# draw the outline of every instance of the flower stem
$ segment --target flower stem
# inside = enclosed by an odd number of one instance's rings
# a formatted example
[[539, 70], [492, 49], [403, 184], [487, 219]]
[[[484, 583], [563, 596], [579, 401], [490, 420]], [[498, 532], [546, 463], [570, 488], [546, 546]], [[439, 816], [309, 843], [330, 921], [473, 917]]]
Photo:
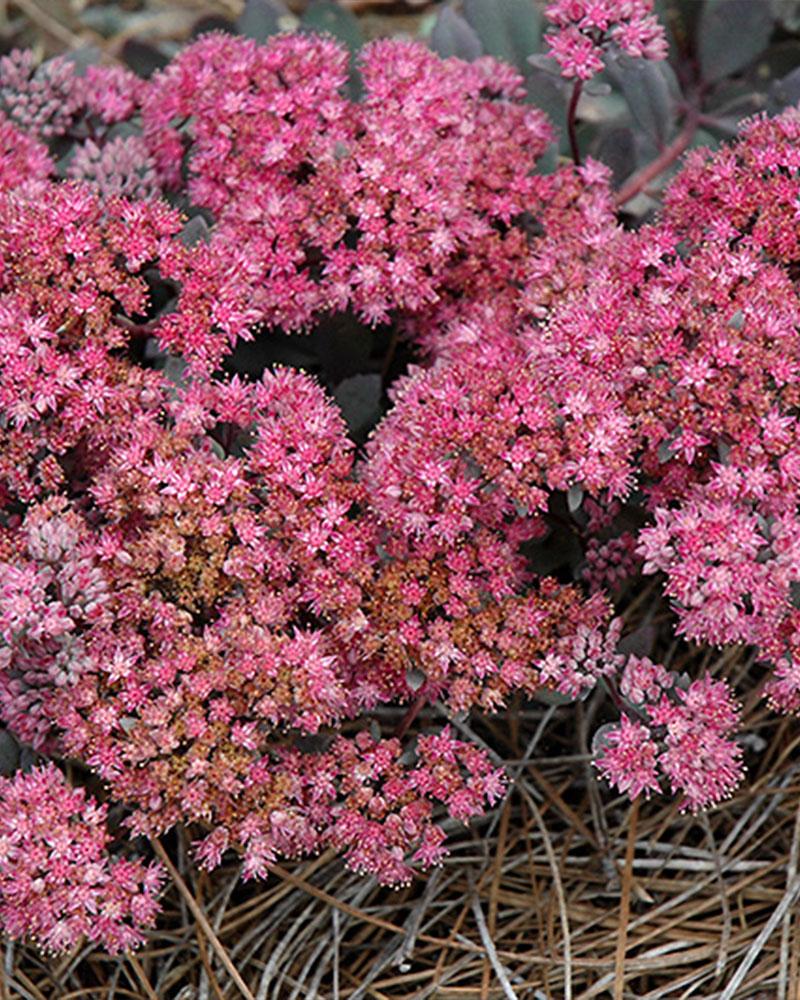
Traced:
[[567, 128], [571, 153], [574, 163], [579, 167], [581, 162], [576, 133], [576, 118], [577, 106], [582, 92], [584, 81], [581, 79], [576, 79], [574, 85], [567, 112]]
[[420, 711], [427, 701], [427, 696], [421, 692], [408, 709], [395, 730], [394, 738], [401, 739], [405, 734]]
[[682, 155], [691, 143], [698, 126], [699, 114], [695, 109], [691, 109], [687, 115], [683, 128], [657, 158], [631, 177], [616, 194], [615, 201], [617, 207], [621, 207], [632, 199]]

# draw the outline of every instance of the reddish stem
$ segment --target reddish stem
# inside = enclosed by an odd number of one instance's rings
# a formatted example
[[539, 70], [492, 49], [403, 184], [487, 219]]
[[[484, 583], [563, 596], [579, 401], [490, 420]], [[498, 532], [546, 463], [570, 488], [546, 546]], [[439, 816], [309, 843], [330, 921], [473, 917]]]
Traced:
[[691, 109], [681, 130], [669, 145], [662, 152], [658, 157], [628, 180], [617, 193], [615, 199], [616, 206], [620, 207], [630, 201], [683, 154], [691, 142], [697, 129], [699, 121], [699, 114], [695, 109]]
[[394, 737], [400, 739], [404, 736], [419, 713], [427, 701], [427, 695], [420, 693], [410, 706], [395, 730]]
[[121, 315], [116, 315], [111, 317], [111, 322], [129, 332], [132, 338], [151, 336], [159, 324], [155, 319], [143, 324], [138, 324]]
[[622, 697], [618, 689], [615, 678], [609, 677], [604, 677], [603, 680], [607, 691], [610, 696], [612, 701], [617, 709], [622, 712], [625, 707]]
[[574, 163], [579, 167], [581, 162], [576, 133], [576, 118], [577, 106], [582, 92], [584, 81], [576, 78], [567, 112], [567, 125], [568, 135], [571, 153]]

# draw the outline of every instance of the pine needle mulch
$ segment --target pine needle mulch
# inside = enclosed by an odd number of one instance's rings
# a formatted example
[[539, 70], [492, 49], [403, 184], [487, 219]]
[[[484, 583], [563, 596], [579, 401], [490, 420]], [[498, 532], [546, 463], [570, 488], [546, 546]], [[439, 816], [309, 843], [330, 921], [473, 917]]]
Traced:
[[530, 706], [461, 729], [496, 749], [505, 743], [513, 787], [506, 801], [483, 820], [453, 832], [451, 856], [444, 865], [408, 887], [393, 891], [347, 872], [332, 854], [275, 868], [268, 882], [242, 883], [236, 864], [206, 875], [188, 863], [189, 834], [169, 835], [157, 849], [174, 874], [158, 929], [138, 954], [113, 960], [87, 949], [57, 959], [8, 943], [0, 977], [0, 997], [51, 1000], [89, 998], [159, 1000], [350, 1000], [395, 998], [472, 1000], [612, 997], [616, 1000], [692, 997], [725, 1000], [796, 1000], [800, 995], [800, 738], [796, 722], [771, 715], [759, 706], [754, 688], [745, 727], [750, 779], [735, 798], [703, 816], [680, 815], [676, 803], [664, 799], [634, 804], [610, 794], [596, 779], [584, 748], [597, 724], [594, 700], [578, 707]]

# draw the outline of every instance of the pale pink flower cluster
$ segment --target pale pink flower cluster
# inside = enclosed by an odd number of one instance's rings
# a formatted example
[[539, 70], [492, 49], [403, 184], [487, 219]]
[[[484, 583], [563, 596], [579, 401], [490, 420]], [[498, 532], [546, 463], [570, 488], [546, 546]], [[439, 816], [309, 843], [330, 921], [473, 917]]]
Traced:
[[106, 126], [130, 118], [138, 108], [145, 89], [145, 83], [131, 71], [119, 66], [89, 66], [81, 76], [74, 62], [61, 55], [38, 64], [31, 50], [15, 50], [0, 59], [0, 108], [18, 127], [40, 139], [48, 139], [66, 134], [78, 118], [95, 119]]
[[84, 115], [98, 120], [105, 125], [110, 125], [130, 119], [139, 109], [147, 89], [147, 83], [129, 69], [119, 65], [89, 65], [83, 76], [77, 77], [75, 85], [83, 106]]
[[155, 167], [143, 139], [135, 136], [113, 138], [100, 147], [90, 139], [76, 149], [66, 174], [72, 179], [86, 182], [96, 187], [104, 198], [121, 197], [132, 199], [148, 199], [160, 193]]
[[552, 57], [559, 63], [563, 77], [588, 80], [604, 68], [603, 54], [611, 44], [630, 56], [654, 60], [664, 59], [667, 54], [667, 44], [663, 28], [653, 13], [653, 0], [556, 0], [547, 6], [545, 14], [556, 30], [545, 35]]
[[62, 516], [57, 512], [49, 519], [30, 517], [26, 520], [27, 552], [18, 553], [14, 563], [0, 563], [0, 715], [19, 737], [38, 749], [52, 747], [50, 707], [53, 689], [71, 687], [89, 663], [87, 649], [81, 636], [84, 628], [101, 617], [108, 594], [108, 584], [97, 563], [91, 543], [80, 539], [82, 521], [72, 514]]
[[544, 657], [539, 665], [540, 679], [560, 693], [574, 699], [582, 697], [594, 688], [600, 678], [616, 676], [625, 658], [616, 651], [622, 629], [622, 619], [616, 618], [609, 623], [607, 629], [579, 627], [573, 635], [560, 639], [551, 652]]
[[632, 798], [661, 791], [663, 782], [668, 781], [671, 792], [682, 796], [681, 811], [706, 809], [730, 796], [743, 777], [742, 748], [731, 736], [738, 724], [740, 711], [726, 682], [715, 680], [708, 675], [685, 685], [675, 674], [645, 658], [631, 656], [626, 663], [619, 688], [630, 705], [630, 711], [623, 711], [619, 724], [605, 727], [599, 734], [595, 765], [607, 781]]
[[145, 941], [145, 931], [153, 926], [160, 908], [158, 899], [165, 874], [160, 866], [108, 855], [111, 838], [106, 825], [107, 807], [88, 797], [82, 788], [70, 788], [61, 772], [52, 764], [0, 780], [0, 921], [6, 934], [12, 938], [32, 940], [49, 951], [68, 951], [87, 939], [110, 953], [133, 949]]
[[47, 139], [64, 133], [81, 107], [81, 101], [75, 86], [75, 65], [64, 57], [56, 57], [38, 66], [32, 51], [15, 49], [11, 53], [0, 58], [0, 108], [15, 124], [40, 139]]

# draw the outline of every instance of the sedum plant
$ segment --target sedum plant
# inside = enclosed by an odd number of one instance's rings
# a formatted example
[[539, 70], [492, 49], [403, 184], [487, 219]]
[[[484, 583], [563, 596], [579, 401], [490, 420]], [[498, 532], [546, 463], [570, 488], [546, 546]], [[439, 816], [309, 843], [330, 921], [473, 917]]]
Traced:
[[[626, 650], [621, 599], [632, 582], [659, 573], [679, 637], [714, 645], [747, 643], [773, 672], [763, 692], [776, 711], [800, 710], [797, 523], [799, 306], [797, 284], [798, 111], [753, 119], [730, 147], [692, 153], [668, 189], [663, 214], [632, 231], [618, 223], [609, 170], [593, 159], [539, 171], [554, 132], [544, 113], [526, 103], [523, 77], [496, 59], [441, 58], [416, 41], [373, 41], [360, 55], [361, 97], [349, 96], [347, 51], [328, 37], [282, 34], [264, 44], [215, 32], [197, 39], [147, 82], [118, 67], [90, 67], [83, 75], [63, 57], [38, 66], [22, 51], [0, 59], [0, 719], [39, 759], [36, 767], [1, 779], [0, 914], [6, 933], [64, 950], [85, 935], [111, 951], [135, 946], [155, 918], [163, 870], [130, 856], [135, 842], [189, 824], [198, 863], [212, 869], [231, 848], [242, 854], [245, 877], [265, 877], [275, 860], [335, 848], [349, 867], [395, 885], [445, 857], [448, 820], [466, 822], [503, 798], [508, 781], [500, 763], [451, 725], [421, 726], [426, 705], [457, 719], [551, 691], [570, 701], [605, 691], [609, 718], [594, 739], [597, 773], [626, 795], [675, 794], [682, 809], [704, 810], [733, 793], [744, 774], [737, 698], [725, 677], [688, 677]], [[361, 449], [326, 385], [300, 368], [242, 362], [277, 330], [292, 345], [331, 340], [335, 320], [353, 337], [384, 337], [379, 418]], [[571, 0], [550, 5], [550, 51], [576, 87], [595, 73], [610, 45], [655, 61], [667, 50], [649, 4]], [[568, 532], [581, 551], [570, 572], [542, 557]], [[401, 709], [395, 730], [377, 724], [385, 707]], [[83, 791], [90, 774], [102, 804]], [[69, 762], [74, 788], [56, 765]]]

